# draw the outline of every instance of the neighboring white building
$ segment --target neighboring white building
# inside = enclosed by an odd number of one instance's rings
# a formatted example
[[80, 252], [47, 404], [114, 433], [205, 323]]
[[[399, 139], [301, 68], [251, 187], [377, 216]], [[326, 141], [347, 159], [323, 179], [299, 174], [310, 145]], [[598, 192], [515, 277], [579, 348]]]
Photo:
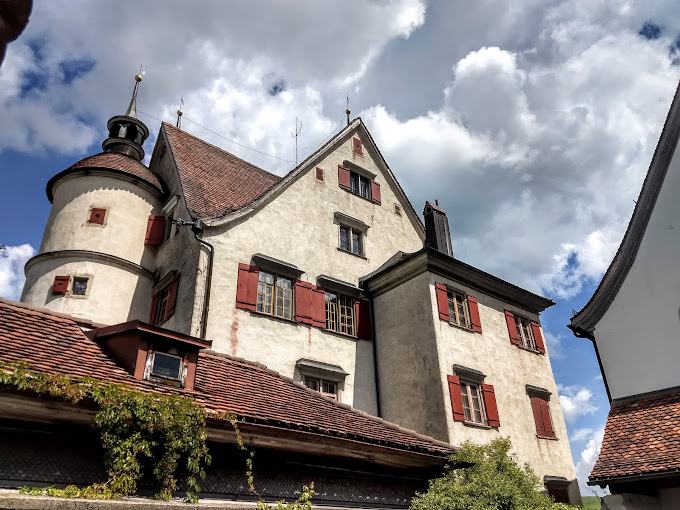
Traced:
[[359, 117], [282, 178], [263, 170], [166, 123], [162, 124], [148, 169], [141, 162], [147, 129], [135, 116], [135, 97], [126, 115], [111, 118], [103, 153], [86, 158], [53, 177], [46, 188], [53, 205], [38, 255], [28, 262], [22, 301], [109, 325], [139, 319], [184, 334], [212, 340], [213, 350], [257, 362], [355, 408], [453, 444], [469, 439], [482, 443], [500, 436], [510, 436], [519, 460], [530, 463], [557, 500], [581, 502], [563, 418], [538, 316], [552, 302], [454, 259], [446, 215], [436, 204], [425, 204], [425, 227]]
[[611, 406], [600, 456], [591, 473], [589, 485], [609, 486], [614, 495], [607, 497], [609, 508], [626, 509], [648, 508], [675, 509], [680, 507], [680, 430], [677, 423], [680, 418], [680, 273], [677, 268], [680, 257], [680, 153], [677, 149], [680, 138], [680, 88], [676, 93], [631, 220], [619, 249], [596, 291], [586, 306], [571, 319], [570, 327], [576, 336], [592, 339], [595, 347]]

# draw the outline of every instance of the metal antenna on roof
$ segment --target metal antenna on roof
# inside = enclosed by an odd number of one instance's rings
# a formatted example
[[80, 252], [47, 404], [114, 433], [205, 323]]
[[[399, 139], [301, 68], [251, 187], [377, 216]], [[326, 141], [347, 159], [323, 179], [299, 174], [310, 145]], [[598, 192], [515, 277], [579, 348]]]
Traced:
[[182, 107], [184, 103], [183, 101], [183, 97], [181, 97], [180, 102], [180, 106], [178, 110], [177, 111], [177, 116], [178, 114], [176, 126], [179, 129], [181, 129], [181, 118], [183, 114]]
[[348, 127], [350, 123], [350, 114], [351, 112], [349, 108], [349, 101], [348, 92], [346, 102], [347, 106], [346, 109], [347, 123]]
[[296, 115], [295, 126], [295, 132], [294, 134], [292, 130], [291, 132], [291, 136], [295, 139], [295, 166], [297, 166], [298, 162], [298, 137], [301, 131], [302, 127], [302, 121], [300, 121], [299, 129], [298, 126], [298, 119]]

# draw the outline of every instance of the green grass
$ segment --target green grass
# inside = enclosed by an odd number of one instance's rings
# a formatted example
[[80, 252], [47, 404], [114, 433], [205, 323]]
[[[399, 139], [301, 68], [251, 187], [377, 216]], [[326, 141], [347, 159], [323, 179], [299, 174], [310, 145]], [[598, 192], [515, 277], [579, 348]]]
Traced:
[[600, 498], [596, 496], [585, 496], [582, 498], [583, 502], [583, 507], [588, 510], [601, 510], [601, 505]]

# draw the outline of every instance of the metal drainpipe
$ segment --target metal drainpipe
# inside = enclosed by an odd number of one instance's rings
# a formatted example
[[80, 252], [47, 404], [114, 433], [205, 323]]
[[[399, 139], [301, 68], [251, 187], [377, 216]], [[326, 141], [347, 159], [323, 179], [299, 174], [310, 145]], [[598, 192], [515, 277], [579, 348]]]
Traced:
[[380, 390], [380, 386], [378, 370], [377, 349], [377, 338], [375, 324], [375, 320], [373, 304], [373, 300], [372, 297], [369, 301], [369, 305], [371, 317], [371, 323], [373, 336], [372, 340], [373, 346], [374, 366], [374, 370], [376, 390], [376, 396], [377, 416], [382, 417], [381, 409]]
[[196, 240], [209, 248], [208, 271], [204, 296], [203, 308], [201, 318], [201, 329], [200, 338], [205, 339], [207, 328], [207, 322], [209, 310], [209, 305], [212, 277], [214, 253], [214, 246], [200, 237], [198, 236], [203, 230], [202, 224], [198, 225], [195, 223], [192, 227], [192, 231], [194, 232]]

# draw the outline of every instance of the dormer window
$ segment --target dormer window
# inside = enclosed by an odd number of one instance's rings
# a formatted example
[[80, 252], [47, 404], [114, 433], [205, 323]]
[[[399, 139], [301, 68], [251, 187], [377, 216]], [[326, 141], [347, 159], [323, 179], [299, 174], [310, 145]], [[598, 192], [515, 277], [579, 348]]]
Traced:
[[162, 380], [162, 382], [175, 382], [181, 385], [183, 382], [185, 373], [183, 359], [179, 356], [171, 354], [159, 352], [149, 352], [147, 359], [147, 372], [145, 375], [145, 379], [153, 380], [157, 378]]

